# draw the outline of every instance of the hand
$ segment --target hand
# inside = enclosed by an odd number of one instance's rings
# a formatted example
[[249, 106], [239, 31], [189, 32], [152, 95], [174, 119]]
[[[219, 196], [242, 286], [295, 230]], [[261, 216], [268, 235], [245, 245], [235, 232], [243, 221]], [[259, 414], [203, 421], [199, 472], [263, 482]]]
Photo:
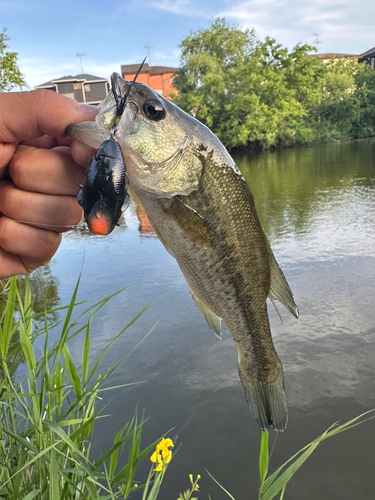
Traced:
[[[84, 179], [84, 170], [72, 158], [70, 151], [71, 139], [66, 136], [65, 129], [70, 123], [93, 120], [97, 112], [95, 107], [80, 104], [73, 100], [50, 91], [38, 90], [29, 92], [0, 94], [0, 211], [2, 215], [0, 219], [0, 279], [20, 274], [28, 274], [38, 267], [49, 262], [61, 242], [61, 233], [69, 226], [77, 224], [81, 220], [82, 211], [76, 200], [78, 190]], [[83, 166], [88, 165], [90, 150], [76, 148], [75, 158]]]

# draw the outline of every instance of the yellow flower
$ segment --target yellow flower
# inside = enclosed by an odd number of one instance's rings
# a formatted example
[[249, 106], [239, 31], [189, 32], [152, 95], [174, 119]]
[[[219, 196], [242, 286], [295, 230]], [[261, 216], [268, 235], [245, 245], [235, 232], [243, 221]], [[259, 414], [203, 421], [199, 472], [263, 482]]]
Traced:
[[[167, 439], [163, 438], [156, 447], [156, 450], [151, 457], [150, 460], [154, 463], [158, 462], [157, 468], [153, 469], [157, 472], [162, 470], [164, 465], [168, 464], [171, 460], [172, 456], [172, 451], [168, 447], [174, 447], [172, 440], [168, 438]], [[163, 461], [164, 458], [164, 463]]]
[[162, 439], [156, 448], [158, 452], [159, 451], [162, 450], [169, 451], [168, 448], [170, 447], [174, 447], [174, 445], [171, 439], [170, 438], [164, 439], [166, 438], [162, 438]]
[[154, 470], [155, 472], [159, 472], [162, 471], [163, 465], [162, 461]]
[[166, 463], [169, 463], [171, 461], [172, 455], [172, 451], [170, 450], [162, 450], [162, 455], [165, 460]]

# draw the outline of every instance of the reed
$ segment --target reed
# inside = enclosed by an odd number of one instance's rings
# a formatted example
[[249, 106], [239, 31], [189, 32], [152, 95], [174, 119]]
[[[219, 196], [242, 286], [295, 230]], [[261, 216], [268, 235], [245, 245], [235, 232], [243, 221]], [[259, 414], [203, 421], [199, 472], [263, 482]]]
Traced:
[[[141, 444], [142, 429], [145, 420], [136, 415], [119, 430], [112, 444], [99, 459], [92, 461], [92, 438], [96, 420], [103, 417], [97, 407], [97, 402], [101, 392], [112, 389], [104, 386], [115, 369], [126, 360], [150, 332], [113, 367], [99, 375], [98, 370], [104, 355], [126, 332], [136, 319], [144, 313], [148, 306], [127, 324], [106, 347], [91, 368], [90, 361], [90, 328], [96, 314], [111, 298], [122, 290], [84, 309], [77, 317], [72, 318], [77, 306], [85, 303], [77, 303], [78, 280], [69, 305], [59, 309], [65, 312], [63, 320], [51, 322], [48, 310], [37, 318], [33, 310], [33, 304], [28, 277], [22, 295], [16, 278], [10, 278], [5, 307], [0, 315], [0, 499], [14, 500], [22, 498], [26, 500], [38, 499], [42, 500], [126, 499], [132, 491], [146, 486], [135, 479], [137, 467], [141, 461], [148, 459], [157, 442], [142, 449]], [[85, 336], [79, 365], [75, 362], [68, 345], [79, 334]], [[61, 328], [60, 339], [52, 348], [48, 348], [51, 329]], [[42, 334], [44, 339], [41, 355], [37, 357], [34, 342]], [[149, 494], [147, 485], [144, 496], [146, 500], [156, 499], [154, 487]], [[20, 372], [26, 370], [25, 382], [17, 382]], [[160, 488], [165, 471], [156, 478]], [[124, 446], [127, 450], [127, 460], [124, 464]], [[40, 326], [35, 327], [35, 319]]]

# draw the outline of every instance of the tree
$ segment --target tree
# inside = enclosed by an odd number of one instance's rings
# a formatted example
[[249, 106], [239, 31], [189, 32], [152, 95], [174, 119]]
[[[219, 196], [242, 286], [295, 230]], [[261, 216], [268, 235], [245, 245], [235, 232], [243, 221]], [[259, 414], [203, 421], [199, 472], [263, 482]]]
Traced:
[[224, 19], [215, 19], [208, 28], [192, 33], [182, 41], [181, 65], [173, 84], [178, 92], [173, 101], [188, 112], [194, 110], [197, 118], [208, 126], [221, 140], [228, 149], [238, 146], [250, 147], [258, 144], [264, 147], [276, 146], [283, 142], [295, 142], [296, 128], [306, 114], [304, 103], [319, 101], [319, 98], [307, 90], [318, 78], [320, 63], [313, 58], [307, 58], [307, 52], [313, 48], [306, 45], [299, 45], [290, 53], [273, 39], [268, 38], [262, 43], [256, 37], [253, 29], [242, 29], [237, 26], [229, 26]]
[[15, 52], [11, 52], [7, 51], [8, 47], [9, 36], [6, 33], [6, 28], [3, 28], [3, 30], [0, 34], [0, 92], [4, 92], [12, 90], [16, 86], [20, 87], [25, 84], [24, 78], [17, 65], [17, 58], [18, 54]]
[[375, 71], [367, 65], [344, 59], [335, 60], [329, 64], [325, 64], [318, 58], [309, 54], [315, 49], [308, 45], [298, 44], [290, 51], [269, 37], [262, 41], [256, 38], [254, 30], [228, 25], [224, 19], [215, 19], [208, 28], [193, 32], [181, 42], [180, 68], [173, 83], [178, 92], [173, 101], [187, 112], [191, 112], [214, 132], [228, 149], [239, 147], [251, 148], [258, 147], [264, 148], [375, 136]]

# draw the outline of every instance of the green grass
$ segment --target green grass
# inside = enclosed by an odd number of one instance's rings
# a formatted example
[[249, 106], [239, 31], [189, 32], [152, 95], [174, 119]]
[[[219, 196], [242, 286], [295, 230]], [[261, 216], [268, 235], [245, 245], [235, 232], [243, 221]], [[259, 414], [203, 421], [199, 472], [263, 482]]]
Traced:
[[[90, 328], [96, 314], [116, 293], [87, 308], [74, 319], [79, 279], [68, 307], [59, 309], [65, 311], [65, 318], [60, 322], [50, 323], [48, 312], [37, 320], [42, 326], [36, 329], [29, 281], [26, 277], [25, 293], [21, 296], [16, 278], [12, 278], [9, 283], [7, 299], [0, 321], [0, 499], [14, 500], [51, 499], [67, 500], [128, 498], [131, 492], [144, 486], [135, 479], [138, 464], [149, 457], [156, 443], [141, 449], [141, 437], [144, 420], [136, 415], [119, 430], [112, 444], [97, 461], [91, 459], [92, 443], [95, 421], [103, 417], [97, 408], [100, 392], [112, 389], [104, 386], [113, 372], [138, 346], [126, 353], [117, 364], [100, 375], [98, 371], [103, 357], [145, 310], [144, 309], [122, 329], [106, 347], [92, 366], [90, 366]], [[68, 345], [79, 333], [84, 337], [79, 367], [74, 360]], [[48, 347], [51, 328], [61, 327], [60, 339], [52, 348]], [[44, 339], [41, 355], [37, 357], [34, 342], [42, 334]], [[23, 383], [17, 383], [21, 363], [28, 373]], [[154, 485], [149, 493], [146, 487], [144, 498], [148, 500], [156, 499]], [[161, 484], [164, 475], [158, 474], [153, 484]], [[121, 466], [124, 462], [124, 446], [127, 452], [126, 464]]]

